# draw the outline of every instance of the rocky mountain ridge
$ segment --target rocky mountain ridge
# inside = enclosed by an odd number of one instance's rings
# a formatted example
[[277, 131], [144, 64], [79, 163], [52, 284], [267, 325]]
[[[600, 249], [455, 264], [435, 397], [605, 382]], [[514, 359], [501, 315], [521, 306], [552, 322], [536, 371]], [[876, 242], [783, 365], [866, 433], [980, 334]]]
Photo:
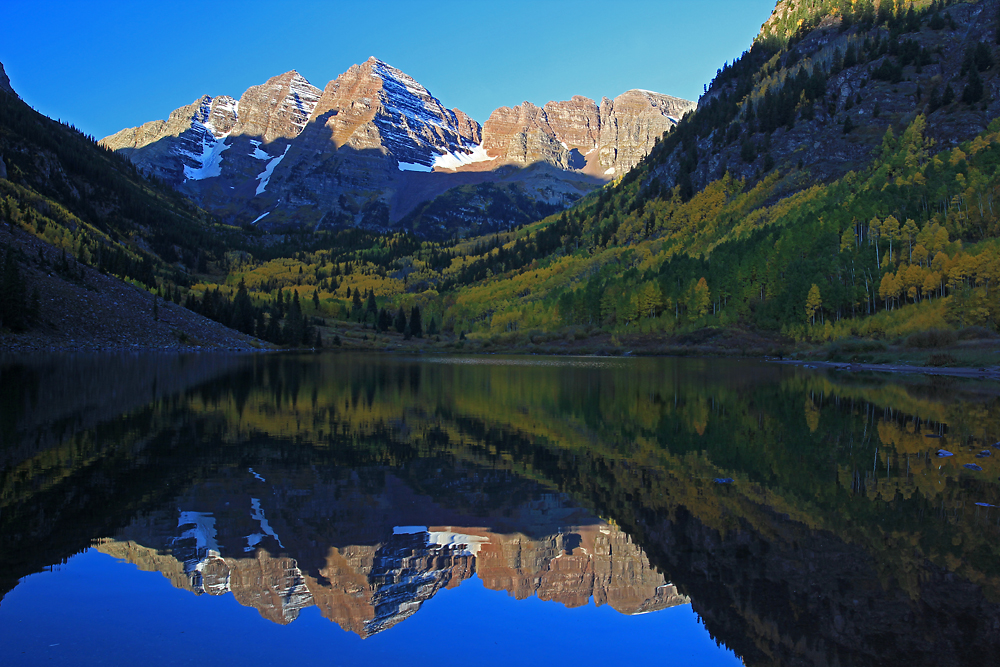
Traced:
[[[103, 145], [128, 156], [142, 171], [157, 175], [229, 222], [271, 228], [353, 226], [390, 228], [417, 206], [453, 188], [491, 182], [520, 190], [531, 201], [543, 201], [555, 210], [567, 206], [589, 190], [632, 168], [695, 104], [654, 92], [634, 90], [598, 103], [581, 96], [539, 107], [529, 103], [495, 110], [483, 126], [459, 110], [449, 109], [409, 75], [373, 57], [350, 68], [320, 91], [293, 70], [247, 90], [240, 98], [206, 96], [171, 113], [168, 119], [125, 129], [100, 141]], [[464, 226], [462, 219], [442, 222], [444, 228]], [[519, 222], [513, 219], [495, 221], [499, 225]]]

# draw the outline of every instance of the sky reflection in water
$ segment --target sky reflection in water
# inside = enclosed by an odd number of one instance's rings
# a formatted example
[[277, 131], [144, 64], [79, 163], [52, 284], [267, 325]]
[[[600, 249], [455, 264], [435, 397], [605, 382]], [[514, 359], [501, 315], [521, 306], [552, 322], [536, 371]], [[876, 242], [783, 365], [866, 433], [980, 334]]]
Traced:
[[0, 633], [2, 664], [196, 661], [390, 664], [419, 658], [527, 665], [574, 659], [688, 664], [976, 664], [1000, 648], [1000, 553], [1000, 459], [984, 454], [1000, 436], [997, 386], [972, 381], [845, 375], [750, 362], [662, 359], [410, 358], [345, 355], [240, 357], [84, 356], [19, 361], [0, 366]]

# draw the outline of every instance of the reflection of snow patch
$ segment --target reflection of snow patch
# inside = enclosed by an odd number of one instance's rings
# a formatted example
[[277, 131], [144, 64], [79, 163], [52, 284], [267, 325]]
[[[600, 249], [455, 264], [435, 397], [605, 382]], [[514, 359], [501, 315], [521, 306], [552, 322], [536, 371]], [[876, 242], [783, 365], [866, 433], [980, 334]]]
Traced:
[[219, 553], [219, 546], [217, 542], [217, 531], [215, 525], [216, 520], [211, 513], [193, 512], [181, 512], [179, 516], [178, 527], [194, 526], [182, 533], [179, 539], [195, 539], [197, 550], [211, 550]]
[[458, 547], [467, 547], [460, 551], [456, 551], [454, 555], [469, 555], [474, 556], [478, 554], [482, 544], [489, 542], [488, 537], [456, 533], [449, 531], [429, 531], [427, 526], [397, 526], [393, 528], [393, 535], [412, 535], [427, 534], [426, 543], [429, 547], [435, 546], [450, 549]]
[[256, 195], [259, 195], [265, 192], [266, 187], [274, 170], [278, 165], [287, 153], [290, 147], [290, 143], [286, 148], [282, 155], [275, 157], [268, 162], [263, 172], [256, 177], [260, 182], [256, 190]]
[[486, 537], [455, 533], [448, 531], [436, 531], [428, 533], [428, 545], [434, 545], [448, 548], [449, 547], [464, 546], [467, 548], [462, 551], [460, 555], [469, 555], [476, 556], [483, 544], [490, 540]]
[[[253, 470], [253, 468], [248, 468], [249, 472], [257, 479], [262, 482], [266, 482], [265, 478]], [[261, 218], [265, 216], [268, 214], [266, 212], [265, 214], [261, 216]], [[258, 219], [253, 222], [256, 222], [260, 219], [259, 217]]]
[[446, 169], [455, 170], [462, 166], [475, 163], [495, 160], [497, 157], [490, 157], [485, 149], [480, 145], [464, 147], [467, 152], [460, 151], [439, 155], [434, 159], [433, 166]]
[[243, 550], [248, 552], [253, 550], [261, 541], [265, 535], [273, 537], [277, 542], [280, 548], [284, 548], [283, 544], [270, 525], [264, 514], [260, 500], [256, 498], [251, 498], [251, 518], [259, 523], [262, 532], [252, 534], [247, 537], [248, 546]]

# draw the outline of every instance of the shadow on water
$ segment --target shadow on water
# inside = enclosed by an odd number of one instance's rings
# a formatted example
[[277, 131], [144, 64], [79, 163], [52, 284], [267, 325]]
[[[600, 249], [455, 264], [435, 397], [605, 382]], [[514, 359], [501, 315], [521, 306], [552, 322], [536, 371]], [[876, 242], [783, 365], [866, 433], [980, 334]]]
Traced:
[[[995, 385], [963, 380], [892, 380], [763, 364], [680, 359], [393, 358], [334, 354], [208, 358], [76, 358], [6, 365], [0, 372], [24, 389], [0, 393], [0, 570], [6, 592], [23, 577], [90, 547], [163, 574], [176, 586], [197, 593], [230, 593], [274, 622], [289, 623], [307, 605], [364, 638], [414, 614], [421, 602], [475, 574], [490, 588], [579, 606], [591, 598], [629, 615], [691, 602], [712, 635], [751, 665], [984, 664], [1000, 647], [1000, 443], [1000, 392]], [[77, 397], [81, 381], [98, 400]], [[264, 590], [245, 582], [272, 581]]]

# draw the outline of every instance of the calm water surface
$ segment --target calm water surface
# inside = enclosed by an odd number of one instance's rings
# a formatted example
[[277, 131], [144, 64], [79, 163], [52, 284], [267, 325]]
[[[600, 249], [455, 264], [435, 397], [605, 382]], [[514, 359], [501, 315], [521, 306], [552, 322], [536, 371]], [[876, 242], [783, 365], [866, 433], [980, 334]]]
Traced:
[[421, 358], [329, 354], [276, 356], [66, 356], [0, 361], [0, 664], [339, 664], [466, 663], [491, 665], [572, 663], [716, 665], [984, 665], [1000, 663], [1000, 386], [976, 381], [848, 374], [750, 362], [667, 359]]

